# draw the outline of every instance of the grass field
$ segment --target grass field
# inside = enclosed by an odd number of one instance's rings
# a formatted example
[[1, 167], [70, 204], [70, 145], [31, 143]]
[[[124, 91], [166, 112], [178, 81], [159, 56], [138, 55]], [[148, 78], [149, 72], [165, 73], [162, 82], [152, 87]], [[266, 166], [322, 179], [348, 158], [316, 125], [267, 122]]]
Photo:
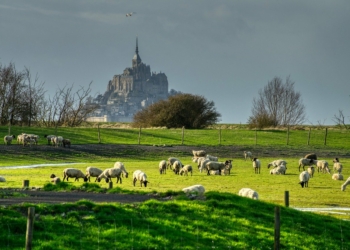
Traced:
[[[207, 190], [206, 201], [190, 201], [183, 196], [170, 202], [151, 201], [136, 205], [106, 204], [94, 204], [88, 201], [82, 201], [76, 204], [48, 205], [34, 205], [41, 219], [37, 221], [37, 230], [36, 249], [105, 249], [112, 246], [117, 249], [272, 249], [274, 241], [273, 235], [274, 207], [281, 206], [281, 239], [282, 249], [350, 249], [350, 233], [349, 214], [341, 212], [340, 208], [349, 206], [349, 191], [341, 192], [339, 187], [344, 181], [333, 181], [330, 174], [316, 173], [309, 183], [309, 188], [302, 188], [298, 183], [298, 157], [289, 155], [291, 151], [319, 152], [319, 158], [326, 160], [332, 165], [332, 159], [339, 154], [343, 155], [341, 161], [344, 167], [342, 175], [346, 178], [350, 176], [349, 132], [330, 128], [327, 133], [327, 142], [324, 146], [325, 129], [312, 129], [308, 146], [309, 129], [289, 131], [289, 144], [286, 146], [287, 130], [276, 130], [258, 131], [242, 129], [221, 130], [215, 129], [207, 130], [184, 130], [184, 144], [199, 147], [225, 145], [242, 145], [258, 154], [263, 166], [260, 174], [254, 174], [251, 162], [243, 160], [243, 153], [238, 156], [229, 153], [220, 157], [233, 159], [233, 169], [230, 176], [208, 176], [195, 168], [193, 176], [179, 176], [170, 171], [163, 175], [158, 173], [158, 162], [168, 156], [153, 152], [148, 155], [137, 156], [137, 152], [129, 152], [124, 156], [116, 153], [116, 157], [91, 157], [87, 154], [71, 156], [75, 163], [74, 167], [84, 170], [88, 166], [95, 166], [104, 169], [113, 166], [115, 161], [122, 161], [130, 174], [137, 169], [142, 169], [147, 173], [150, 183], [147, 188], [133, 187], [131, 178], [124, 178], [122, 184], [114, 184], [114, 187], [121, 187], [123, 192], [134, 192], [171, 193], [170, 190], [178, 192], [184, 187], [195, 184], [202, 184]], [[20, 188], [24, 179], [30, 180], [30, 187], [43, 187], [49, 183], [49, 176], [53, 173], [61, 176], [66, 165], [37, 167], [33, 168], [5, 168], [5, 166], [21, 166], [39, 163], [65, 163], [65, 156], [60, 153], [54, 154], [51, 159], [43, 154], [37, 154], [38, 158], [34, 160], [30, 155], [4, 155], [0, 153], [0, 175], [6, 177], [7, 183], [1, 183], [1, 187]], [[30, 204], [8, 208], [1, 208], [1, 249], [23, 249], [23, 241], [16, 245], [16, 233], [22, 236], [25, 229], [25, 210]], [[182, 130], [146, 129], [141, 131], [140, 145], [182, 145]], [[122, 129], [100, 128], [101, 143], [130, 144], [138, 144], [140, 129]], [[76, 144], [95, 143], [98, 148], [96, 128], [60, 128], [57, 133], [71, 139]], [[266, 166], [271, 161], [276, 159], [265, 151], [273, 147], [288, 164], [287, 175], [271, 176]], [[236, 195], [241, 187], [249, 187], [259, 192], [260, 202], [241, 198]], [[45, 128], [32, 128], [12, 127], [13, 134], [24, 132], [42, 135], [56, 132]], [[320, 207], [335, 208], [333, 212], [318, 214], [295, 211], [293, 207]], [[170, 155], [178, 156], [183, 164], [190, 164], [195, 167], [189, 154]], [[289, 191], [289, 208], [283, 207], [285, 191]], [[81, 188], [83, 183], [70, 181], [70, 186]], [[106, 183], [102, 182], [97, 184], [99, 188], [108, 188]], [[7, 127], [1, 127], [0, 132], [7, 134]], [[10, 147], [21, 147], [16, 144]]]

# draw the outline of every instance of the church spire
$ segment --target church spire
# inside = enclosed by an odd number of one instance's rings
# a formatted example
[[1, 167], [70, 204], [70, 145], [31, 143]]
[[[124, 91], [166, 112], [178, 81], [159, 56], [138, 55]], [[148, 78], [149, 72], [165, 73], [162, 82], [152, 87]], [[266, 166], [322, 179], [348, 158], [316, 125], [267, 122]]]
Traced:
[[136, 48], [135, 52], [138, 56], [138, 37], [136, 37]]
[[132, 60], [132, 63], [133, 67], [134, 67], [141, 63], [142, 62], [140, 57], [138, 53], [139, 52], [138, 49], [138, 37], [136, 37], [136, 45], [135, 54]]

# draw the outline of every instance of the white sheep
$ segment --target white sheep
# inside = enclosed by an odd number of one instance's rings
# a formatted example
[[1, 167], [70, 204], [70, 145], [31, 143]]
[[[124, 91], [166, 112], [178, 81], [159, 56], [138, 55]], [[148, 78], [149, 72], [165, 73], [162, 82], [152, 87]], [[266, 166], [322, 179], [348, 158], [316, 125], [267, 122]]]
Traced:
[[205, 192], [205, 190], [204, 186], [203, 186], [199, 184], [195, 185], [183, 188], [182, 191], [188, 195], [194, 194], [202, 196]]
[[206, 158], [212, 161], [218, 161], [218, 157], [216, 157], [208, 154], [207, 153]]
[[256, 173], [260, 174], [261, 163], [259, 159], [257, 158], [253, 158], [253, 159], [252, 161], [255, 174], [258, 174]]
[[133, 184], [135, 187], [135, 183], [140, 180], [141, 188], [143, 183], [144, 187], [147, 187], [147, 185], [149, 182], [147, 179], [147, 175], [142, 171], [141, 170], [137, 170], [133, 172]]
[[252, 159], [252, 153], [249, 151], [244, 151], [244, 157], [246, 161], [248, 157], [251, 161]]
[[5, 177], [1, 176], [0, 177], [0, 182], [6, 182], [6, 181]]
[[218, 162], [212, 161], [208, 161], [205, 165], [205, 166], [207, 170], [207, 175], [210, 175], [210, 171], [213, 170], [219, 170], [220, 172], [221, 174], [221, 172], [225, 167], [226, 166], [225, 162]]
[[342, 185], [341, 187], [341, 191], [345, 191], [346, 187], [350, 182], [350, 176]]
[[332, 175], [332, 179], [335, 180], [344, 180], [344, 179], [343, 175], [339, 173], [336, 173]]
[[99, 182], [103, 179], [105, 179], [106, 183], [109, 183], [107, 182], [112, 181], [112, 178], [116, 178], [116, 183], [120, 182], [121, 185], [122, 183], [122, 177], [121, 179], [122, 170], [119, 168], [107, 168], [109, 169], [105, 169], [97, 178], [98, 183]]
[[81, 170], [73, 168], [67, 168], [63, 170], [64, 177], [63, 180], [63, 182], [66, 178], [67, 182], [69, 178], [75, 178], [75, 181], [79, 180], [79, 178], [83, 178], [85, 183], [87, 180], [86, 176], [84, 174]]
[[61, 136], [53, 136], [55, 137], [51, 137], [51, 141], [52, 145], [56, 146], [54, 147], [62, 146], [63, 144], [63, 139], [65, 139]]
[[286, 161], [282, 159], [277, 159], [279, 160], [275, 160], [269, 163], [267, 167], [270, 168], [272, 166], [274, 168], [279, 166], [282, 165], [286, 166], [287, 164], [287, 162]]
[[210, 170], [210, 175], [221, 175], [220, 170]]
[[159, 163], [159, 168], [160, 174], [166, 174], [167, 163], [166, 160], [161, 160]]
[[98, 168], [89, 166], [89, 167], [86, 168], [86, 177], [89, 182], [90, 182], [90, 177], [96, 177], [95, 182], [97, 181], [97, 177], [104, 171]]
[[31, 147], [32, 145], [36, 144], [36, 143], [35, 139], [34, 139], [27, 135], [24, 135], [23, 138], [23, 146], [28, 145]]
[[338, 172], [340, 174], [342, 171], [343, 166], [342, 165], [339, 161], [339, 158], [336, 158], [332, 161], [334, 162], [333, 169], [334, 172]]
[[167, 170], [168, 168], [172, 169], [172, 166], [175, 161], [181, 161], [177, 158], [173, 157], [169, 157], [167, 161]]
[[302, 166], [304, 171], [305, 170], [305, 166], [312, 166], [314, 163], [313, 159], [301, 158], [299, 161], [299, 171], [300, 173], [300, 169]]
[[238, 195], [244, 197], [245, 197], [257, 200], [259, 199], [259, 196], [257, 192], [250, 188], [242, 188], [241, 190], [240, 188]]
[[314, 174], [315, 170], [315, 167], [313, 166], [309, 166], [307, 170], [310, 176], [310, 178], [312, 178]]
[[300, 173], [299, 178], [300, 182], [298, 183], [300, 184], [302, 188], [307, 187], [308, 187], [308, 183], [310, 178], [310, 174], [306, 171], [304, 171]]
[[128, 173], [125, 168], [124, 164], [121, 162], [115, 162], [114, 167], [114, 168], [118, 168], [121, 169], [122, 173], [122, 176], [126, 175], [125, 176], [125, 178], [128, 178]]
[[13, 142], [11, 141], [17, 137], [14, 135], [7, 135], [5, 136], [4, 137], [4, 144], [9, 145]]
[[206, 158], [204, 158], [199, 162], [200, 164], [198, 166], [199, 171], [202, 173], [202, 172], [206, 167], [206, 163], [209, 162], [210, 162], [210, 160]]
[[50, 179], [51, 177], [51, 182], [52, 182], [57, 185], [60, 181], [61, 183], [61, 179], [54, 174], [51, 174]]
[[270, 174], [275, 175], [285, 175], [286, 171], [286, 169], [287, 169], [285, 165], [280, 165], [270, 170]]
[[323, 160], [314, 160], [315, 163], [316, 161], [316, 166], [319, 173], [321, 171], [323, 173], [329, 173], [330, 175], [329, 165], [327, 161]]
[[48, 145], [52, 144], [51, 143], [51, 138], [56, 136], [54, 135], [46, 135], [45, 133], [44, 138], [46, 138], [48, 142]]
[[178, 160], [177, 160], [173, 162], [172, 169], [173, 170], [175, 174], [179, 174], [180, 170], [183, 166], [181, 162]]
[[206, 151], [204, 150], [197, 150], [199, 151], [192, 150], [193, 156], [196, 157], [204, 157], [206, 155]]
[[188, 175], [188, 172], [190, 172], [192, 177], [193, 169], [191, 165], [186, 165], [182, 167], [179, 172], [180, 175]]

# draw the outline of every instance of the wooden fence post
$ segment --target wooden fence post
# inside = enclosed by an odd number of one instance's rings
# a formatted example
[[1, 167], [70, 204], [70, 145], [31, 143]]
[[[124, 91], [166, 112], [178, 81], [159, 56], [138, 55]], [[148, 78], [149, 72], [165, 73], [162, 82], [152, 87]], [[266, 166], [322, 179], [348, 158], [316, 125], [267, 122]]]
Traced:
[[140, 145], [141, 131], [141, 126], [139, 129], [138, 143]]
[[289, 207], [289, 191], [285, 191], [285, 197], [284, 195], [285, 201], [285, 206], [288, 207]]
[[311, 128], [310, 126], [308, 136], [307, 145], [309, 145], [310, 141], [311, 132]]
[[182, 130], [182, 146], [184, 143], [184, 129], [185, 127], [183, 125]]
[[98, 123], [98, 143], [101, 143], [100, 132], [100, 127]]
[[221, 125], [219, 128], [219, 145], [221, 145]]
[[280, 207], [275, 207], [275, 223], [274, 240], [274, 250], [279, 250], [280, 248]]
[[28, 210], [27, 224], [26, 235], [26, 242], [25, 249], [27, 250], [31, 250], [32, 248], [33, 229], [33, 228], [35, 212], [35, 208], [33, 207], [29, 207]]
[[289, 145], [289, 132], [290, 128], [288, 125], [287, 130], [287, 140], [286, 145]]
[[29, 188], [29, 180], [23, 180], [23, 184], [22, 187], [25, 188]]
[[324, 145], [326, 145], [327, 136], [328, 132], [328, 128], [326, 128], [325, 133], [324, 141]]
[[109, 189], [112, 189], [113, 187], [113, 182], [111, 182], [113, 181], [109, 182]]

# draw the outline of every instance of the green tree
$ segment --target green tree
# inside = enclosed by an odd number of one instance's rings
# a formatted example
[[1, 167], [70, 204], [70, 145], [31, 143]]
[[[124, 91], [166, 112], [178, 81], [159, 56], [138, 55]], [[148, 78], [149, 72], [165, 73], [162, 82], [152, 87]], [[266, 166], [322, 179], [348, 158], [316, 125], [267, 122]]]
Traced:
[[221, 115], [217, 112], [213, 101], [208, 101], [202, 96], [182, 93], [171, 96], [166, 100], [162, 100], [156, 103], [151, 105], [135, 114], [133, 120], [133, 127], [156, 127], [179, 128], [184, 127], [190, 129], [200, 129], [216, 123]]

